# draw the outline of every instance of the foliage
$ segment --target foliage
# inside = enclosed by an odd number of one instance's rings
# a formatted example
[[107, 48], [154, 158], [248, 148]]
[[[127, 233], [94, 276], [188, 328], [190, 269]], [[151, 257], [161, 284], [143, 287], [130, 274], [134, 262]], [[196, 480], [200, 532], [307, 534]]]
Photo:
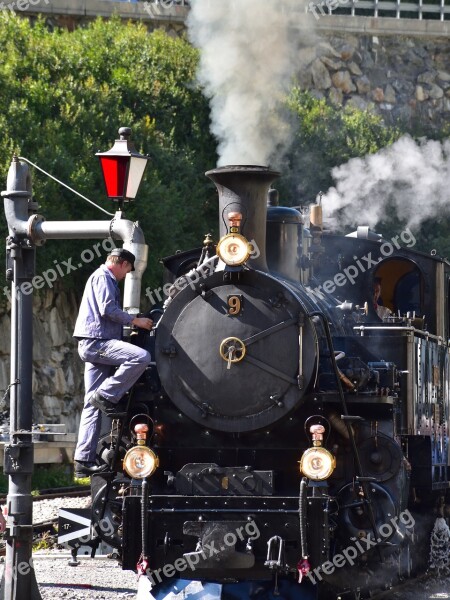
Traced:
[[[157, 258], [172, 253], [179, 247], [199, 246], [208, 229], [214, 209], [203, 172], [215, 164], [215, 144], [209, 133], [209, 115], [207, 103], [194, 83], [198, 52], [182, 39], [173, 39], [159, 30], [149, 34], [143, 25], [123, 24], [117, 17], [105, 22], [98, 20], [86, 27], [70, 32], [63, 30], [49, 31], [40, 20], [33, 25], [26, 19], [0, 16], [0, 42], [5, 59], [0, 66], [0, 123], [4, 132], [0, 142], [0, 177], [4, 182], [13, 149], [112, 212], [115, 208], [105, 199], [99, 166], [94, 155], [111, 147], [119, 126], [131, 126], [137, 149], [152, 156], [136, 201], [126, 209], [126, 217], [134, 220], [138, 219], [150, 248], [145, 286], [159, 284], [161, 269]], [[40, 205], [39, 212], [48, 220], [107, 220], [111, 219], [46, 177], [33, 172], [33, 191]], [[91, 247], [91, 243], [76, 241], [47, 241], [43, 249], [38, 250], [37, 274], [72, 256], [76, 265], [83, 249]], [[64, 284], [78, 287], [92, 270], [93, 264], [70, 274]], [[6, 236], [6, 223], [2, 220], [2, 233]]]
[[295, 133], [293, 143], [287, 159], [286, 169], [288, 174], [283, 180], [282, 185], [285, 196], [295, 205], [313, 203], [320, 190], [325, 191], [334, 183], [330, 174], [333, 167], [345, 163], [351, 158], [373, 153], [396, 140], [402, 133], [396, 128], [388, 128], [383, 122], [382, 118], [368, 111], [362, 111], [352, 107], [338, 108], [329, 104], [323, 99], [316, 99], [310, 93], [301, 91], [298, 87], [294, 87], [288, 100], [288, 106], [295, 118], [293, 129]]
[[[307, 205], [313, 202], [320, 190], [326, 192], [333, 183], [331, 172], [333, 167], [345, 163], [352, 158], [374, 153], [397, 140], [402, 135], [407, 132], [417, 139], [423, 136], [431, 139], [444, 140], [450, 133], [450, 125], [438, 131], [416, 125], [408, 130], [403, 123], [391, 128], [385, 125], [382, 118], [369, 111], [362, 111], [351, 107], [337, 108], [294, 86], [287, 103], [295, 118], [293, 125], [294, 139], [279, 186], [283, 203], [294, 205]], [[433, 249], [441, 256], [450, 256], [450, 227], [447, 220], [443, 219], [438, 223], [434, 218], [421, 223], [420, 233], [417, 237], [416, 249], [428, 253]], [[387, 238], [399, 232], [404, 226], [393, 210], [377, 228]]]
[[37, 537], [33, 543], [32, 548], [32, 552], [35, 552], [49, 550], [56, 546], [56, 533], [54, 534], [50, 533], [50, 531], [45, 531], [41, 536]]
[[[119, 126], [131, 126], [137, 149], [152, 156], [136, 201], [126, 208], [126, 217], [139, 222], [149, 246], [149, 264], [142, 287], [160, 287], [162, 272], [158, 259], [179, 250], [201, 245], [205, 232], [217, 233], [217, 204], [214, 186], [204, 177], [204, 172], [216, 164], [216, 143], [209, 131], [209, 106], [195, 80], [199, 52], [182, 39], [172, 38], [158, 30], [151, 33], [141, 24], [123, 23], [118, 17], [107, 21], [98, 20], [72, 32], [57, 29], [50, 32], [40, 19], [32, 25], [28, 19], [13, 18], [2, 13], [0, 17], [0, 41], [4, 59], [0, 65], [0, 124], [3, 134], [0, 139], [0, 179], [4, 182], [13, 150], [26, 157], [110, 211], [115, 210], [105, 198], [100, 169], [94, 154], [111, 147]], [[292, 120], [293, 144], [282, 168], [283, 176], [279, 186], [283, 203], [293, 205], [311, 203], [321, 189], [325, 191], [332, 185], [331, 169], [353, 157], [372, 153], [396, 140], [402, 133], [398, 127], [387, 127], [381, 118], [368, 111], [331, 106], [294, 86], [285, 106]], [[33, 171], [33, 191], [40, 205], [39, 212], [48, 220], [107, 220], [111, 219], [40, 173]], [[70, 257], [78, 265], [81, 251], [92, 247], [95, 241], [50, 241], [37, 250], [37, 275]], [[81, 290], [88, 275], [103, 259], [97, 258], [63, 279], [62, 284]], [[7, 233], [5, 220], [0, 218], [0, 230], [4, 237]], [[4, 260], [4, 247], [0, 247], [0, 261]], [[444, 231], [437, 236], [449, 238]]]
[[[38, 495], [38, 491], [47, 489], [69, 487], [79, 484], [85, 486], [86, 482], [79, 480], [73, 480], [70, 467], [66, 465], [54, 465], [50, 466], [36, 465], [32, 477], [32, 495]], [[8, 477], [0, 470], [0, 493], [2, 494], [7, 493], [8, 481]]]

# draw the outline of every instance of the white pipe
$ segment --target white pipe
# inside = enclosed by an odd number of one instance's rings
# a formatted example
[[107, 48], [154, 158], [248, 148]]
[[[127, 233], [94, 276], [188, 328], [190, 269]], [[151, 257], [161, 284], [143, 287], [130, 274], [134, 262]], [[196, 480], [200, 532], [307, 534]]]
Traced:
[[148, 250], [143, 233], [138, 223], [125, 219], [122, 211], [117, 211], [111, 221], [47, 221], [40, 215], [34, 214], [29, 218], [29, 203], [32, 194], [31, 179], [27, 165], [14, 157], [8, 172], [7, 189], [3, 194], [5, 203], [5, 210], [10, 236], [28, 237], [34, 244], [38, 246], [48, 239], [92, 239], [111, 238], [123, 241], [123, 247], [135, 254], [135, 271], [127, 275], [125, 280], [124, 297], [124, 310], [134, 314], [139, 313], [142, 276], [146, 268], [148, 259]]

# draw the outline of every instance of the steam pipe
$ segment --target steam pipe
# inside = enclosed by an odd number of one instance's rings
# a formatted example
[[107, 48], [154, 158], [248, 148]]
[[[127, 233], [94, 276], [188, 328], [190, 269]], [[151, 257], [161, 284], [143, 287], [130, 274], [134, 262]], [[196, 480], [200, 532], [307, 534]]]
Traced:
[[146, 268], [148, 259], [148, 247], [145, 243], [144, 235], [137, 222], [124, 219], [122, 211], [117, 211], [111, 221], [45, 221], [43, 216], [36, 214], [30, 216], [31, 180], [28, 165], [14, 156], [8, 173], [7, 184], [7, 191], [2, 192], [10, 237], [27, 237], [36, 245], [42, 245], [47, 239], [100, 239], [109, 237], [123, 241], [123, 247], [135, 255], [135, 270], [126, 276], [124, 290], [124, 310], [137, 314], [139, 310], [142, 281], [142, 276]]
[[10, 236], [14, 237], [15, 235], [26, 236], [28, 231], [29, 201], [32, 195], [31, 178], [28, 167], [25, 163], [19, 161], [16, 155], [14, 156], [9, 169], [7, 179], [7, 191], [1, 194], [4, 198], [4, 207]]
[[32, 199], [31, 177], [27, 164], [14, 156], [8, 172], [7, 190], [2, 193], [9, 234], [7, 241], [7, 253], [8, 271], [12, 273], [11, 382], [10, 404], [11, 408], [10, 442], [5, 448], [5, 473], [9, 476], [6, 562], [4, 583], [0, 590], [1, 600], [41, 600], [33, 567], [26, 573], [21, 573], [21, 565], [30, 565], [32, 550], [32, 514], [31, 477], [33, 469], [32, 412], [33, 310], [32, 305], [33, 295], [22, 291], [22, 283], [31, 283], [35, 274], [35, 262], [36, 246], [42, 245], [46, 239], [79, 239], [112, 237], [123, 241], [123, 246], [135, 255], [135, 270], [132, 275], [128, 274], [125, 281], [124, 303], [125, 309], [135, 313], [139, 312], [139, 304], [142, 275], [146, 267], [148, 250], [143, 233], [138, 224], [124, 219], [120, 211], [115, 214], [112, 221], [60, 222], [46, 222], [43, 216], [37, 214], [38, 205]]
[[135, 255], [135, 270], [126, 276], [124, 291], [124, 310], [134, 313], [139, 313], [142, 276], [146, 268], [148, 259], [148, 247], [145, 243], [144, 235], [137, 222], [124, 219], [122, 211], [117, 211], [112, 221], [44, 221], [39, 215], [34, 215], [34, 219], [30, 221], [28, 229], [30, 238], [36, 243], [49, 239], [98, 239], [110, 237], [117, 240], [123, 240], [123, 247]]
[[75, 221], [71, 222], [57, 221], [48, 222], [35, 217], [34, 222], [30, 223], [29, 232], [30, 237], [36, 242], [49, 239], [98, 239], [111, 237], [114, 239], [123, 241], [123, 247], [135, 255], [135, 270], [126, 276], [124, 290], [124, 310], [134, 313], [139, 313], [142, 276], [147, 266], [148, 256], [148, 247], [145, 243], [144, 234], [137, 223], [123, 218], [121, 211], [117, 211], [112, 221]]
[[48, 221], [35, 219], [36, 223], [30, 223], [30, 233], [32, 238], [35, 243], [49, 239], [83, 239], [104, 238], [110, 236], [110, 221]]
[[123, 239], [123, 247], [131, 252], [135, 255], [134, 270], [126, 276], [124, 289], [123, 302], [123, 306], [124, 310], [132, 313], [139, 313], [142, 278], [144, 272], [147, 266], [148, 258], [148, 247], [145, 243], [144, 235], [137, 222], [133, 222], [122, 218], [120, 212], [117, 212], [110, 224], [111, 237], [114, 239]]

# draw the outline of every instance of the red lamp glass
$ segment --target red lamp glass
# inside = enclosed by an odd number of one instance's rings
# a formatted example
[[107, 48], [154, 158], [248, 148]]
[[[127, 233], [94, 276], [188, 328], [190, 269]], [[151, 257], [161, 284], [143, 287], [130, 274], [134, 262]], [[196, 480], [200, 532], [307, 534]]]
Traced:
[[136, 197], [145, 169], [149, 157], [138, 153], [130, 139], [131, 133], [131, 128], [123, 127], [119, 129], [120, 139], [115, 141], [114, 146], [108, 151], [95, 153], [99, 158], [105, 184], [106, 194], [110, 199], [121, 202], [132, 200]]

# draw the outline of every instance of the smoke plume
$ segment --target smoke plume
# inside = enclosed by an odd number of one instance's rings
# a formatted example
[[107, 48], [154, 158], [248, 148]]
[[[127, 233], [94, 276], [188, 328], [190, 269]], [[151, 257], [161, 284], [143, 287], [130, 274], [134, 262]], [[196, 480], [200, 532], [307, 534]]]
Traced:
[[210, 100], [212, 120], [212, 131], [219, 141], [219, 165], [232, 164], [247, 164], [266, 165], [281, 162], [277, 159], [290, 144], [290, 127], [280, 108], [285, 93], [289, 90], [292, 75], [299, 65], [295, 55], [298, 44], [299, 33], [294, 31], [294, 26], [304, 15], [304, 3], [300, 0], [192, 0], [188, 24], [189, 36], [193, 44], [201, 50], [201, 57], [198, 78]]
[[368, 225], [373, 227], [394, 210], [398, 218], [406, 222], [409, 227], [416, 228], [426, 219], [442, 215], [448, 210], [450, 189], [450, 138], [442, 142], [429, 140], [416, 143], [410, 136], [405, 135], [390, 146], [363, 158], [355, 158], [331, 171], [336, 184], [323, 196], [323, 209], [325, 218], [353, 225]]

